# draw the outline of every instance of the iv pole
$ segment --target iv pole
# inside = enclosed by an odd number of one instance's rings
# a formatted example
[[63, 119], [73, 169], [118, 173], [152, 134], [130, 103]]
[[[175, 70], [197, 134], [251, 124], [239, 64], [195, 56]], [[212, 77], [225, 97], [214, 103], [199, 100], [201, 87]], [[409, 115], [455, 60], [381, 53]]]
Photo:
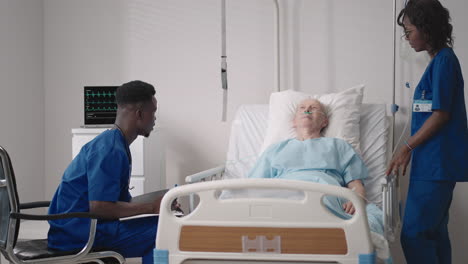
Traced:
[[392, 151], [396, 148], [395, 144], [399, 143], [395, 141], [395, 130], [396, 120], [395, 115], [398, 110], [399, 106], [396, 103], [396, 95], [395, 97], [396, 91], [396, 5], [396, 0], [393, 0], [393, 20], [392, 18], [393, 26], [393, 48], [392, 52], [393, 56], [393, 65], [392, 69], [393, 73], [392, 84], [393, 89], [392, 94], [392, 103], [391, 107], [392, 119]]
[[221, 0], [221, 33], [222, 35], [221, 42], [222, 47], [221, 48], [221, 81], [223, 92], [223, 96], [222, 117], [222, 122], [226, 122], [227, 110], [227, 91], [228, 87], [227, 74], [227, 69], [226, 42], [226, 0]]

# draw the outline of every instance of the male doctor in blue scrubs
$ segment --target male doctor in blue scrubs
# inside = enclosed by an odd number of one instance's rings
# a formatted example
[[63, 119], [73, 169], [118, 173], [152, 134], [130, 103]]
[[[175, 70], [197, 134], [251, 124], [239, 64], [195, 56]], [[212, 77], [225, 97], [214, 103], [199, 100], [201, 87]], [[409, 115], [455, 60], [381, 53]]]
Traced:
[[[149, 203], [130, 203], [132, 198], [129, 192], [129, 182], [132, 160], [129, 145], [140, 135], [148, 137], [153, 129], [156, 118], [157, 102], [154, 96], [155, 90], [152, 85], [141, 81], [133, 81], [117, 87], [116, 100], [118, 107], [116, 120], [113, 128], [105, 131], [84, 146], [65, 171], [61, 182], [54, 196], [49, 209], [49, 214], [57, 214], [73, 212], [90, 212], [102, 218], [98, 222], [94, 247], [117, 251], [126, 258], [146, 256], [150, 259], [154, 248], [158, 220], [156, 216], [120, 221], [114, 219], [142, 214], [153, 213], [159, 213], [160, 197]], [[50, 227], [48, 234], [48, 247], [55, 249], [65, 251], [83, 248], [88, 239], [90, 220], [81, 218], [72, 218], [49, 221]]]

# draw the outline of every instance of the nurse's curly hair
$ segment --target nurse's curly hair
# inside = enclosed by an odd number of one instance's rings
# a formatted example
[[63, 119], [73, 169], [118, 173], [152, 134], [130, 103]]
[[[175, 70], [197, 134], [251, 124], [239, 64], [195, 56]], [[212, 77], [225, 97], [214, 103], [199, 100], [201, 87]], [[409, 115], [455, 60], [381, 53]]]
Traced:
[[137, 80], [125, 83], [118, 87], [116, 93], [116, 101], [117, 105], [121, 105], [134, 104], [140, 103], [151, 102], [152, 98], [155, 94], [155, 90], [152, 84]]
[[409, 0], [405, 8], [401, 10], [398, 16], [397, 23], [404, 28], [403, 20], [406, 16], [409, 20], [425, 37], [431, 49], [427, 51], [431, 54], [435, 54], [444, 47], [453, 47], [454, 40], [452, 34], [453, 27], [450, 23], [451, 19], [448, 9], [443, 6], [438, 0]]

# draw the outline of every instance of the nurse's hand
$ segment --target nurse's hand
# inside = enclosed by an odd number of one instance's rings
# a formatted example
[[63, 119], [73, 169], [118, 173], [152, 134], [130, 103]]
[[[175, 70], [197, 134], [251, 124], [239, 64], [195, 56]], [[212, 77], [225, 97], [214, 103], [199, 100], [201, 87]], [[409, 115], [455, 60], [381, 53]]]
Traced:
[[343, 205], [343, 210], [348, 214], [349, 214], [353, 215], [355, 212], [355, 208], [353, 204], [349, 201], [344, 204]]
[[396, 175], [401, 168], [402, 172], [403, 177], [406, 173], [406, 170], [410, 160], [411, 156], [411, 150], [405, 145], [401, 147], [400, 148], [397, 153], [393, 158], [389, 165], [387, 170], [386, 173], [387, 176], [391, 174], [393, 171]]

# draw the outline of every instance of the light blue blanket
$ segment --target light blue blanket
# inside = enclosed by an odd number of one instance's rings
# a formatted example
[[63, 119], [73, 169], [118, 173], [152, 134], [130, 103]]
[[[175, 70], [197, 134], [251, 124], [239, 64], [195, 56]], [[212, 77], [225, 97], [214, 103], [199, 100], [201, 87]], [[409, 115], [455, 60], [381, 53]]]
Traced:
[[[364, 163], [360, 157], [348, 143], [343, 140], [334, 138], [323, 138], [310, 139], [302, 141], [295, 139], [289, 139], [275, 144], [267, 148], [250, 171], [248, 175], [249, 178], [271, 178], [295, 180], [299, 180], [344, 187], [348, 186], [351, 181], [365, 179], [368, 175], [368, 171]], [[369, 226], [371, 231], [381, 236], [386, 243], [384, 238], [383, 213], [375, 204], [367, 204], [366, 208]], [[343, 209], [343, 204], [347, 202], [345, 199], [331, 196], [324, 197], [324, 203], [331, 212], [343, 219], [350, 219], [353, 215], [346, 214]], [[388, 246], [380, 246], [375, 244], [378, 256], [384, 250], [387, 257], [381, 257], [386, 263], [391, 263], [391, 258], [389, 254]]]
[[[327, 174], [322, 172], [312, 171], [298, 171], [296, 172], [287, 174], [283, 174], [280, 178], [282, 179], [299, 180], [323, 184], [339, 186], [342, 187], [335, 179]], [[370, 230], [381, 235], [385, 234], [384, 233], [383, 220], [383, 213], [381, 209], [374, 204], [368, 203], [366, 207], [367, 214]], [[343, 209], [343, 204], [347, 202], [345, 198], [330, 196], [326, 196], [324, 199], [324, 203], [330, 211], [339, 217], [343, 219], [348, 219], [352, 218], [352, 215], [346, 213]]]
[[[367, 216], [370, 230], [381, 235], [385, 234], [384, 233], [383, 218], [383, 213], [381, 209], [374, 204], [370, 203], [366, 205]], [[348, 219], [352, 218], [352, 215], [345, 213], [343, 209], [342, 205], [348, 201], [338, 197], [329, 196], [324, 197], [324, 202], [328, 209], [334, 213], [334, 214], [343, 219]]]

